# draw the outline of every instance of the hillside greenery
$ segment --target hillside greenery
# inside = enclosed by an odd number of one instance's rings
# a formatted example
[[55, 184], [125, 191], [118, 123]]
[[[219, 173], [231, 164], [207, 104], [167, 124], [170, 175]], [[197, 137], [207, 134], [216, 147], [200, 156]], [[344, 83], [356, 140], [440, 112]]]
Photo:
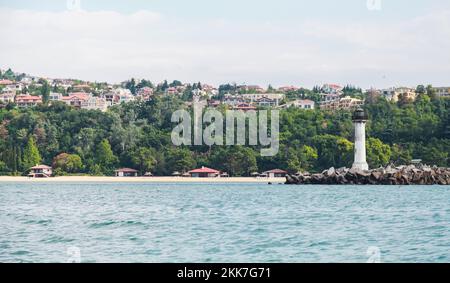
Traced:
[[[171, 115], [175, 111], [186, 107], [181, 97], [165, 95], [154, 97], [150, 102], [133, 102], [112, 107], [106, 112], [74, 109], [61, 103], [40, 106], [30, 109], [18, 109], [11, 104], [0, 108], [0, 175], [26, 175], [31, 166], [41, 163], [53, 166], [57, 175], [74, 174], [112, 175], [115, 169], [123, 167], [135, 168], [142, 174], [149, 171], [156, 175], [170, 175], [175, 171], [184, 172], [200, 166], [206, 166], [227, 172], [233, 176], [247, 176], [252, 173], [278, 168], [293, 172], [302, 171], [319, 172], [332, 166], [336, 167], [351, 166], [353, 158], [353, 128], [350, 111], [329, 112], [317, 109], [308, 111], [292, 108], [280, 111], [280, 149], [277, 156], [261, 158], [258, 147], [228, 146], [206, 146], [176, 147], [172, 145], [170, 133], [177, 124], [171, 123]], [[367, 127], [367, 141], [368, 161], [372, 168], [386, 165], [390, 163], [407, 164], [413, 159], [422, 159], [424, 163], [450, 167], [450, 110], [449, 99], [431, 97], [424, 92], [420, 94], [415, 102], [402, 101], [398, 103], [387, 102], [383, 97], [364, 105], [370, 117]]]

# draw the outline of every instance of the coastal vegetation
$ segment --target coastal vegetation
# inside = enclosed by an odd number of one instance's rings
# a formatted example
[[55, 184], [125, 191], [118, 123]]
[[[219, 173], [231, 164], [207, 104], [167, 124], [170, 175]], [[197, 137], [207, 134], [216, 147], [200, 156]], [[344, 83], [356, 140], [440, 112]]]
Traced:
[[[120, 166], [134, 168], [142, 174], [149, 171], [156, 175], [171, 175], [174, 171], [185, 172], [196, 167], [205, 166], [228, 172], [232, 176], [248, 176], [253, 172], [259, 172], [275, 168], [285, 169], [292, 173], [300, 171], [320, 172], [331, 167], [349, 167], [353, 159], [353, 129], [350, 110], [304, 110], [292, 107], [280, 111], [280, 151], [275, 157], [260, 157], [258, 147], [230, 146], [206, 146], [176, 147], [172, 145], [170, 135], [174, 125], [171, 121], [173, 111], [188, 107], [185, 103], [190, 96], [167, 95], [156, 95], [149, 101], [136, 101], [113, 106], [106, 111], [76, 109], [58, 102], [42, 104], [32, 108], [20, 109], [11, 104], [0, 108], [0, 175], [25, 175], [31, 166], [41, 163], [53, 165], [57, 175], [74, 174], [109, 175]], [[364, 107], [370, 117], [367, 127], [367, 154], [370, 167], [375, 168], [391, 164], [407, 164], [413, 159], [422, 159], [423, 163], [450, 167], [450, 99], [433, 96], [424, 88], [414, 102], [402, 98], [397, 102], [388, 101], [383, 97], [367, 99]], [[289, 95], [295, 97], [315, 96], [314, 92], [301, 89]], [[48, 96], [49, 86], [44, 83], [38, 91], [44, 97]], [[223, 85], [220, 89], [224, 91], [234, 91], [235, 85]], [[356, 89], [349, 87], [345, 90], [351, 94], [363, 95]], [[136, 88], [136, 83], [131, 81], [126, 84], [132, 90]], [[171, 84], [157, 86], [162, 88], [177, 84], [177, 80]], [[218, 111], [225, 111], [225, 107], [219, 107]]]

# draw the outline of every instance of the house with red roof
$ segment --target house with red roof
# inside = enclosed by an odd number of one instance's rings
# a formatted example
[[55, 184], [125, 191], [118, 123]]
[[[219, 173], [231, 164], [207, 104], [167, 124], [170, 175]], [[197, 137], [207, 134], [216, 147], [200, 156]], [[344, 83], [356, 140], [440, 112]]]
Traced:
[[86, 93], [80, 92], [76, 93], [70, 93], [69, 96], [63, 97], [60, 99], [68, 105], [77, 108], [82, 108], [83, 104], [85, 104], [88, 102], [90, 95]]
[[0, 85], [9, 85], [14, 84], [14, 82], [10, 80], [5, 80], [7, 79], [4, 80], [0, 80]]
[[188, 172], [191, 177], [196, 178], [215, 178], [220, 177], [220, 171], [214, 169], [208, 168], [203, 166], [203, 167], [198, 169], [192, 170]]
[[257, 107], [255, 107], [255, 106], [248, 103], [243, 103], [239, 104], [232, 108], [235, 110], [239, 110], [238, 111], [240, 110], [245, 112], [249, 111], [253, 111], [257, 109]]
[[322, 86], [322, 92], [326, 94], [342, 94], [343, 87], [339, 85], [335, 84], [326, 84]]
[[171, 95], [179, 94], [178, 93], [178, 89], [175, 87], [168, 87], [170, 88], [166, 89], [166, 94]]
[[28, 176], [28, 177], [37, 178], [47, 178], [51, 177], [53, 173], [52, 171], [52, 167], [45, 165], [37, 165], [31, 168], [30, 167], [30, 172]]
[[208, 107], [216, 108], [221, 105], [221, 101], [217, 100], [208, 100], [207, 103], [208, 103]]
[[15, 102], [19, 108], [24, 108], [37, 106], [37, 105], [42, 103], [42, 98], [39, 96], [23, 95], [19, 95], [15, 97]]

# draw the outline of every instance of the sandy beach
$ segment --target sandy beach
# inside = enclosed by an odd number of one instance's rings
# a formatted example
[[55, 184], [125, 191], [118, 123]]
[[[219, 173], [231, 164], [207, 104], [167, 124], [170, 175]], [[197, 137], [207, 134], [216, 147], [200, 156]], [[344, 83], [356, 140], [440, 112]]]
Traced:
[[58, 182], [74, 183], [85, 182], [118, 183], [268, 183], [270, 182], [274, 184], [282, 183], [284, 184], [286, 180], [285, 178], [262, 178], [242, 177], [220, 178], [194, 178], [172, 177], [101, 177], [79, 176], [70, 176], [47, 178], [34, 178], [22, 177], [0, 176], [0, 182], [41, 182], [45, 183]]

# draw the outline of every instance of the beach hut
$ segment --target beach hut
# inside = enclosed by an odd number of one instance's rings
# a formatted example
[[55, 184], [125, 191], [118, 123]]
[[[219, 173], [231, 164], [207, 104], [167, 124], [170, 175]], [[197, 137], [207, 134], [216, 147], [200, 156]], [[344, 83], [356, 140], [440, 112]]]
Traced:
[[144, 175], [144, 177], [153, 177], [153, 174], [150, 172], [146, 172]]
[[138, 175], [138, 171], [134, 169], [128, 168], [120, 168], [122, 169], [115, 170], [115, 176], [118, 177], [137, 177]]
[[215, 178], [220, 177], [220, 171], [213, 169], [205, 167], [203, 167], [201, 168], [189, 171], [190, 176], [194, 178]]
[[52, 171], [52, 167], [45, 165], [37, 165], [31, 168], [30, 167], [30, 172], [28, 176], [28, 177], [37, 178], [46, 178], [51, 177], [53, 173]]
[[250, 174], [252, 177], [259, 177], [260, 175], [260, 173], [258, 172], [254, 172]]
[[172, 176], [177, 177], [181, 176], [181, 173], [177, 171], [176, 171], [172, 173]]
[[223, 172], [224, 173], [220, 174], [220, 177], [226, 178], [230, 177], [228, 173], [227, 172]]
[[188, 172], [183, 174], [182, 173], [182, 177], [191, 177], [191, 176]]
[[267, 171], [262, 174], [264, 174], [268, 176], [266, 177], [273, 178], [280, 178], [287, 177], [285, 176], [289, 173], [283, 170], [278, 169], [274, 169], [274, 170]]

